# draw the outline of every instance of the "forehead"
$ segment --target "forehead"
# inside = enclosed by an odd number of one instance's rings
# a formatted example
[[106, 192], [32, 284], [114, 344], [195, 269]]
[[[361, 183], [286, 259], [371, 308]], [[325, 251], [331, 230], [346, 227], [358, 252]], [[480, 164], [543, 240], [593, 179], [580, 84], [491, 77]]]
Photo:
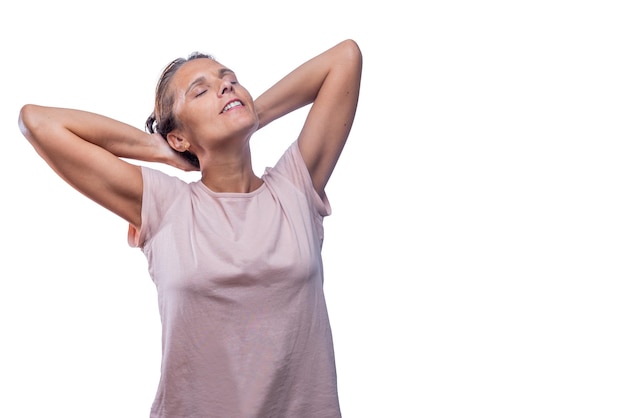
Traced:
[[197, 58], [183, 64], [176, 72], [172, 79], [173, 84], [179, 87], [185, 87], [199, 77], [204, 77], [208, 79], [213, 78], [218, 78], [222, 76], [223, 72], [226, 68], [221, 63], [209, 58]]

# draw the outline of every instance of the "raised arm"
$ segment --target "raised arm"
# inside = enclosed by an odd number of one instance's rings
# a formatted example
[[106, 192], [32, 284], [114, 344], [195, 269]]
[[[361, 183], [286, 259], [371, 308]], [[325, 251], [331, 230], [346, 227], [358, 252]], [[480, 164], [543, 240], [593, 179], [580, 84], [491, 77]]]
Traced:
[[118, 157], [147, 161], [170, 163], [183, 169], [192, 169], [157, 135], [152, 135], [124, 123], [96, 114], [78, 110], [30, 105], [26, 105], [20, 110], [19, 125], [22, 132], [42, 158], [46, 161], [55, 172], [76, 189], [91, 199], [120, 216], [138, 229], [141, 225], [142, 177], [140, 167], [126, 162]]
[[316, 191], [323, 196], [325, 187], [342, 151], [352, 126], [358, 102], [362, 64], [362, 56], [358, 45], [352, 40], [345, 40], [301, 65], [286, 76], [257, 98], [255, 104], [259, 117], [261, 127], [294, 110], [312, 103], [310, 110], [298, 139], [299, 148], [311, 176]]

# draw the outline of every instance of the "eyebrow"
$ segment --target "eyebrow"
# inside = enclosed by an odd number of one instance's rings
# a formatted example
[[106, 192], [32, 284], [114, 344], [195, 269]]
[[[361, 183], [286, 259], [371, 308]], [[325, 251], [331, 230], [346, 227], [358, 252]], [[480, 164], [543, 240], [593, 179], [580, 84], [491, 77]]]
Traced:
[[[204, 82], [206, 82], [206, 77], [202, 75], [193, 80], [188, 87], [185, 92], [185, 94], [188, 94], [195, 86]], [[218, 72], [218, 76], [219, 78], [223, 78], [225, 74], [235, 74], [233, 73], [235, 72], [228, 68], [224, 67], [221, 67]]]

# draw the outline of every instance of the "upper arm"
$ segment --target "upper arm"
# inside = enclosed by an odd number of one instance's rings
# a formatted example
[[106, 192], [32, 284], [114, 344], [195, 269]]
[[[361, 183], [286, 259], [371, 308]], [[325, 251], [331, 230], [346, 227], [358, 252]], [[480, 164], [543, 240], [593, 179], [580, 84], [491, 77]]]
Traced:
[[323, 80], [316, 95], [298, 140], [300, 151], [311, 176], [316, 191], [322, 195], [342, 151], [352, 126], [356, 111], [358, 100], [361, 76], [362, 58], [358, 45], [353, 40], [345, 40], [318, 57], [318, 64]]
[[136, 227], [141, 226], [141, 209], [143, 184], [141, 167], [126, 162], [100, 146], [80, 138], [60, 123], [50, 123], [54, 115], [50, 113], [56, 111], [36, 106], [28, 105], [23, 107], [20, 113], [20, 127], [26, 137], [41, 156], [60, 177], [84, 195], [118, 215]]

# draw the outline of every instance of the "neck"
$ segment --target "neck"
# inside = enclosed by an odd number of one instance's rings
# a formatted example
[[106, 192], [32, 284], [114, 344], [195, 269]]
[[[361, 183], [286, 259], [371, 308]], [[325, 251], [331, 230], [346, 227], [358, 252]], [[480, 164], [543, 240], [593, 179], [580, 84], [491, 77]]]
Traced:
[[254, 174], [252, 167], [249, 147], [246, 147], [242, 152], [232, 153], [221, 153], [217, 151], [212, 152], [201, 161], [201, 170], [202, 176], [201, 181], [210, 189], [215, 192], [222, 193], [248, 193], [257, 189], [261, 186], [262, 180]]

